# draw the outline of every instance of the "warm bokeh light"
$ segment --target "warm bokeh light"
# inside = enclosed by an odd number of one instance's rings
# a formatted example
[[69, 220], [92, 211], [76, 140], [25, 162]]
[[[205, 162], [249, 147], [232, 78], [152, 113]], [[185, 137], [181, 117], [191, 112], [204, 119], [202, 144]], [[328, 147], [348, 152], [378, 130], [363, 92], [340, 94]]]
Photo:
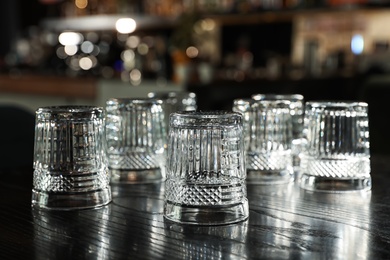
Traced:
[[116, 30], [120, 33], [125, 34], [134, 32], [136, 28], [136, 23], [134, 19], [130, 18], [121, 18], [117, 20], [116, 25]]
[[130, 48], [134, 49], [137, 48], [140, 42], [140, 38], [137, 36], [132, 36], [128, 37], [128, 38], [126, 42], [126, 45]]
[[123, 61], [132, 60], [135, 58], [135, 54], [133, 50], [126, 50], [121, 53], [121, 57]]
[[80, 44], [83, 40], [83, 38], [82, 34], [74, 32], [64, 32], [60, 34], [58, 39], [61, 44], [65, 46], [66, 45], [76, 45]]
[[149, 51], [149, 48], [147, 44], [145, 43], [141, 43], [137, 48], [138, 53], [142, 55], [146, 55]]
[[77, 8], [82, 9], [86, 8], [88, 4], [88, 0], [75, 0], [75, 4]]
[[69, 56], [72, 56], [76, 54], [78, 50], [78, 47], [75, 45], [66, 45], [64, 48], [65, 53]]
[[193, 46], [191, 46], [187, 48], [186, 51], [186, 55], [191, 58], [196, 58], [198, 55], [199, 54], [199, 50], [195, 47]]
[[84, 70], [88, 70], [92, 68], [93, 66], [93, 62], [90, 57], [84, 57], [79, 60], [79, 64], [80, 68]]

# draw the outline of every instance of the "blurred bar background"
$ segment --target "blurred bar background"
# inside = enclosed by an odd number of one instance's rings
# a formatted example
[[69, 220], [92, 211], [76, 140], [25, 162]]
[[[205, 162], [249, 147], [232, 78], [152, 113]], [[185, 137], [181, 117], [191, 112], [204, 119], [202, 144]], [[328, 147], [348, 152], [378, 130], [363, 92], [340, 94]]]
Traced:
[[372, 153], [389, 153], [390, 139], [387, 135], [390, 91], [390, 31], [386, 28], [390, 23], [390, 0], [212, 0], [52, 0], [1, 0], [0, 5], [0, 29], [2, 36], [0, 43], [0, 103], [21, 106], [30, 111], [46, 105], [82, 104], [103, 105], [109, 97], [146, 97], [148, 93], [160, 91], [190, 91], [196, 93], [199, 110], [231, 109], [234, 98], [247, 98], [256, 93], [302, 94], [306, 100], [361, 100], [369, 103]]

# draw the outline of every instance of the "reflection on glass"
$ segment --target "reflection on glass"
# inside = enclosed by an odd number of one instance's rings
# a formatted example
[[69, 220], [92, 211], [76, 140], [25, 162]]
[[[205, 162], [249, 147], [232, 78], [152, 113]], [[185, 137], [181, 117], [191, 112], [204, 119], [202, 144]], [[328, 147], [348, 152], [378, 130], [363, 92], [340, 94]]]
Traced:
[[32, 212], [33, 214], [34, 238], [33, 242], [35, 255], [34, 259], [49, 259], [53, 256], [60, 256], [64, 259], [77, 259], [81, 256], [87, 259], [108, 259], [111, 250], [109, 238], [106, 234], [107, 225], [111, 210], [111, 205], [96, 210], [74, 211], [50, 211], [34, 208]]
[[[270, 186], [252, 185], [248, 186], [248, 197], [250, 204], [251, 213], [248, 224], [251, 231], [256, 230], [256, 236], [248, 236], [247, 240], [252, 244], [257, 245], [248, 247], [248, 255], [261, 259], [367, 259], [369, 255], [370, 202], [371, 192], [353, 193], [328, 193], [312, 192], [300, 189], [298, 182], [287, 185], [278, 185]], [[252, 231], [247, 234], [254, 234]]]
[[238, 224], [214, 227], [183, 225], [174, 223], [168, 220], [164, 220], [165, 230], [165, 234], [176, 246], [184, 249], [176, 254], [179, 259], [247, 259], [247, 246], [246, 242], [248, 225], [244, 222]]

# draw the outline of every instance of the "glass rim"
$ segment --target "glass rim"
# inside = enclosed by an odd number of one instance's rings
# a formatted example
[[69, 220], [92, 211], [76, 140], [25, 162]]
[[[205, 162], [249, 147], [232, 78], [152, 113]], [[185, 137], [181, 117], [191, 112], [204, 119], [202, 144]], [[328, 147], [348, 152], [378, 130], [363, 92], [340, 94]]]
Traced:
[[254, 100], [254, 102], [252, 104], [255, 106], [270, 106], [268, 105], [275, 106], [281, 106], [281, 107], [285, 106], [286, 108], [290, 108], [290, 106], [293, 102], [291, 100], [283, 99], [265, 99], [263, 100]]
[[233, 126], [236, 125], [242, 125], [243, 117], [241, 113], [232, 111], [224, 110], [218, 110], [214, 111], [181, 111], [175, 112], [170, 115], [170, 126], [201, 126], [214, 127], [222, 125], [226, 126], [229, 125]]
[[280, 100], [297, 101], [302, 101], [304, 100], [304, 96], [300, 94], [254, 94], [250, 97], [253, 99], [257, 101], [270, 100]]
[[196, 94], [194, 92], [178, 91], [170, 91], [164, 92], [166, 91], [162, 91], [160, 92], [150, 92], [147, 94], [148, 98], [162, 99], [177, 98], [177, 97], [182, 98], [196, 98]]
[[237, 98], [239, 99], [234, 99], [233, 102], [234, 105], [243, 105], [252, 104], [255, 100], [248, 98]]
[[322, 101], [310, 101], [306, 102], [305, 106], [308, 108], [318, 108], [323, 109], [330, 108], [334, 109], [335, 108], [345, 109], [350, 108], [368, 108], [368, 103], [359, 101], [333, 101], [326, 100]]
[[50, 113], [48, 114], [54, 113], [58, 114], [59, 113], [76, 113], [97, 112], [101, 113], [104, 111], [103, 107], [98, 106], [82, 105], [57, 105], [55, 106], [49, 106], [41, 107], [36, 110], [36, 113]]
[[163, 100], [156, 98], [110, 98], [106, 101], [106, 105], [110, 105], [111, 103], [120, 104], [159, 104], [163, 104]]

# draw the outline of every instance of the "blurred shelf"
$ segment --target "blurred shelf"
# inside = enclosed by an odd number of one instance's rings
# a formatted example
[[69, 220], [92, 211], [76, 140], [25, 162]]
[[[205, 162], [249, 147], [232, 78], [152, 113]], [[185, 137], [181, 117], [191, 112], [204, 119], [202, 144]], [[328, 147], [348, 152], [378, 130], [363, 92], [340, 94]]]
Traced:
[[297, 9], [274, 11], [265, 11], [254, 13], [232, 14], [225, 14], [203, 15], [205, 17], [213, 19], [218, 22], [222, 25], [234, 25], [257, 24], [265, 23], [288, 22], [292, 22], [295, 17], [302, 16], [313, 16], [331, 14], [345, 14], [347, 11], [349, 14], [354, 13], [362, 13], [366, 14], [368, 13], [389, 12], [390, 8], [370, 7], [339, 7], [337, 8], [323, 8], [301, 9]]
[[[115, 30], [115, 25], [118, 19], [123, 18], [131, 18], [135, 20], [137, 25], [136, 30], [145, 30], [167, 28], [171, 28], [177, 25], [177, 15], [169, 18], [157, 16], [128, 14], [118, 14], [116, 15], [93, 15], [69, 18], [50, 18], [44, 19], [41, 23], [42, 28], [58, 32], [74, 30], [79, 31], [111, 31]], [[215, 20], [222, 25], [238, 25], [283, 22], [291, 22], [296, 16], [303, 15], [317, 15], [321, 14], [338, 13], [342, 14], [348, 12], [363, 13], [389, 11], [390, 9], [386, 7], [367, 7], [345, 6], [347, 7], [329, 8], [292, 9], [286, 10], [275, 10], [235, 14], [203, 14], [202, 18], [210, 18]]]
[[41, 27], [49, 30], [61, 32], [64, 31], [109, 31], [116, 30], [115, 25], [118, 19], [125, 18], [131, 18], [135, 20], [136, 24], [136, 30], [142, 30], [164, 28], [164, 27], [169, 28], [174, 24], [174, 20], [166, 18], [154, 16], [128, 15], [92, 15], [88, 16], [69, 18], [52, 18], [44, 19], [41, 24]]
[[96, 96], [97, 80], [90, 78], [73, 78], [53, 76], [29, 75], [16, 76], [0, 75], [0, 92], [7, 93], [18, 93], [39, 95], [52, 96], [57, 96], [73, 98], [95, 99]]

